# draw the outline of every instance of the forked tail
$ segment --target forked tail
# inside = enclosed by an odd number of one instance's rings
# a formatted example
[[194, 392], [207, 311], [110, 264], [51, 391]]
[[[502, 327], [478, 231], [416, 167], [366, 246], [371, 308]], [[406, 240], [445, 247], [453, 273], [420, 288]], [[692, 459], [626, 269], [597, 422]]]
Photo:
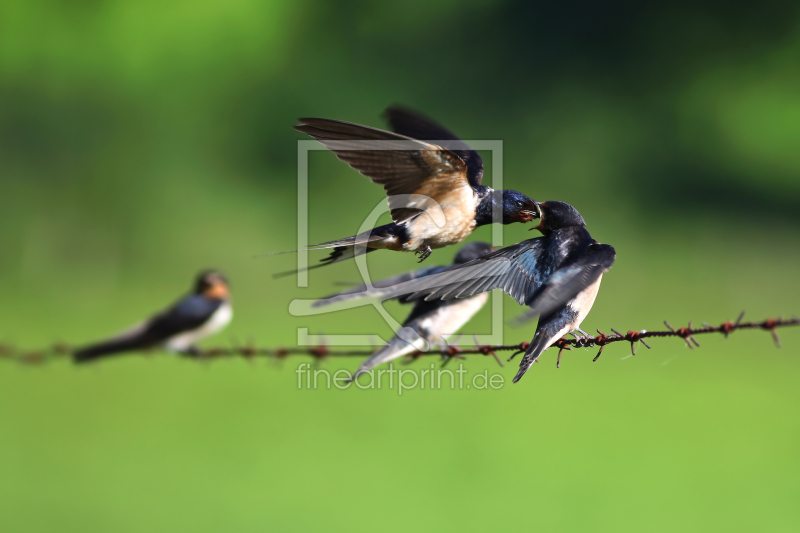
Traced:
[[[273, 278], [280, 278], [300, 272], [319, 268], [354, 258], [358, 255], [362, 255], [383, 248], [373, 245], [394, 235], [392, 231], [394, 224], [388, 224], [357, 235], [333, 241], [326, 242], [310, 246], [302, 251], [311, 251], [327, 249], [332, 249], [328, 257], [321, 259], [319, 264], [301, 269], [287, 271], [273, 274]], [[295, 253], [301, 250], [296, 250], [288, 252], [279, 252], [280, 254], [287, 253]]]

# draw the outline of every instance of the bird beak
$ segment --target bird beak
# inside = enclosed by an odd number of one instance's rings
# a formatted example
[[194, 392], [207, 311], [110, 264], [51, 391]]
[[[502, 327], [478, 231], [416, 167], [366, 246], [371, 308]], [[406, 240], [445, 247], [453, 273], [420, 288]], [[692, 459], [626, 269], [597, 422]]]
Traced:
[[542, 204], [538, 202], [535, 202], [537, 211], [536, 212], [533, 218], [538, 218], [540, 219], [540, 223], [536, 225], [536, 226], [529, 229], [529, 231], [533, 230], [540, 229], [541, 226], [543, 222], [543, 218], [542, 214], [541, 207]]
[[229, 298], [229, 291], [226, 284], [222, 281], [218, 281], [215, 283], [205, 291], [205, 295], [210, 298], [223, 300]]
[[533, 210], [528, 209], [520, 211], [520, 214], [526, 218], [521, 219], [525, 222], [529, 222], [535, 219], [539, 218], [538, 204], [534, 201], [535, 206]]

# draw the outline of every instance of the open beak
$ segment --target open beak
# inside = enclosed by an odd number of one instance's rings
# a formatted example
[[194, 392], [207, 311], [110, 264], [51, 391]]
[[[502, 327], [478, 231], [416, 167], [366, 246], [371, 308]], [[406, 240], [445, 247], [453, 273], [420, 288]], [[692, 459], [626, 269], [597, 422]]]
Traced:
[[538, 203], [534, 202], [534, 206], [535, 206], [533, 210], [529, 209], [523, 210], [519, 213], [524, 217], [523, 220], [525, 222], [529, 222], [540, 217], [538, 207]]
[[[533, 215], [533, 219], [537, 218], [542, 219], [541, 209], [541, 205], [539, 202], [535, 202], [536, 207], [536, 211]], [[529, 231], [537, 229], [541, 228], [540, 227], [542, 222], [540, 221], [541, 222], [534, 227], [533, 227], [528, 230]]]

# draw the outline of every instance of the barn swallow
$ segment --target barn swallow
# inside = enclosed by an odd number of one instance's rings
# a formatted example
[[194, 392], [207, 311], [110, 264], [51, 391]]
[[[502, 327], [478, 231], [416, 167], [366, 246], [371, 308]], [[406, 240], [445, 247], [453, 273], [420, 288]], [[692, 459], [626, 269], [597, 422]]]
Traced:
[[[354, 236], [309, 246], [308, 250], [333, 249], [315, 268], [342, 261], [379, 249], [415, 252], [422, 262], [433, 250], [461, 242], [477, 227], [494, 222], [493, 213], [495, 209], [502, 214], [501, 223], [529, 222], [537, 216], [535, 201], [515, 190], [497, 190], [482, 184], [483, 164], [480, 155], [447, 129], [427, 118], [405, 109], [392, 107], [385, 112], [393, 132], [336, 120], [313, 118], [302, 119], [295, 129], [312, 137], [334, 152], [337, 157], [385, 188], [393, 222]], [[446, 148], [434, 143], [444, 141]], [[285, 272], [275, 277], [293, 273]]]
[[[411, 341], [408, 334], [396, 334], [382, 347], [362, 363], [350, 380], [355, 380], [360, 375], [381, 364], [413, 352], [426, 349], [427, 343], [436, 344], [444, 342], [446, 335], [455, 333], [483, 307], [488, 298], [488, 294], [482, 293], [465, 299], [444, 301], [440, 300], [431, 301], [419, 300], [415, 302], [411, 312], [402, 324], [402, 328], [411, 328], [417, 335]], [[380, 296], [397, 284], [445, 271], [450, 267], [435, 266], [396, 276], [377, 282], [369, 289], [365, 286], [358, 287], [315, 302], [314, 307], [347, 300]], [[485, 255], [494, 249], [486, 242], [473, 242], [463, 246], [455, 256], [453, 265], [461, 265]], [[401, 304], [410, 302], [399, 297]]]
[[397, 285], [385, 297], [401, 297], [407, 300], [433, 301], [466, 298], [495, 289], [501, 289], [512, 297], [521, 305], [529, 305], [526, 317], [540, 316], [536, 331], [520, 364], [520, 369], [513, 381], [517, 383], [543, 351], [568, 332], [585, 334], [579, 326], [590, 311], [598, 292], [602, 276], [613, 265], [616, 254], [613, 247], [594, 241], [586, 229], [584, 219], [574, 207], [562, 202], [549, 201], [539, 204], [540, 222], [536, 227], [543, 235], [496, 251], [465, 264], [452, 267], [446, 271]]
[[104, 356], [119, 353], [161, 347], [170, 351], [185, 353], [197, 353], [196, 342], [224, 328], [232, 320], [232, 311], [228, 281], [222, 274], [213, 271], [199, 273], [192, 293], [181, 299], [172, 306], [114, 337], [83, 348], [74, 352], [73, 356], [74, 362], [88, 362]]

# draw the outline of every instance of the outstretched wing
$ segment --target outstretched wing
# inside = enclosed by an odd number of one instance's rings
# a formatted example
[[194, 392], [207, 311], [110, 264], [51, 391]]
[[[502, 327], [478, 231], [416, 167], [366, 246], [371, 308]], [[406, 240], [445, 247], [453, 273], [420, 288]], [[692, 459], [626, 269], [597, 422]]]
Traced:
[[378, 281], [374, 282], [369, 289], [365, 283], [359, 286], [318, 300], [312, 304], [312, 307], [318, 307], [332, 304], [338, 302], [364, 298], [379, 297], [387, 294], [393, 290], [396, 285], [430, 275], [445, 270], [447, 267], [435, 266], [431, 266], [414, 271], [405, 273]]
[[531, 309], [525, 313], [525, 317], [546, 316], [574, 298], [585, 289], [597, 282], [601, 275], [610, 269], [614, 262], [616, 255], [615, 250], [612, 246], [603, 244], [592, 244], [577, 260], [559, 269], [549, 277], [544, 285], [533, 295], [533, 299], [529, 305]]
[[391, 106], [384, 112], [393, 132], [415, 139], [434, 142], [446, 140], [454, 141], [446, 146], [457, 155], [467, 164], [467, 180], [474, 189], [481, 185], [483, 173], [483, 164], [482, 159], [478, 152], [474, 150], [453, 133], [434, 121], [418, 113], [399, 106]]
[[327, 119], [305, 118], [294, 128], [313, 137], [335, 153], [341, 159], [376, 183], [383, 186], [389, 199], [391, 215], [395, 223], [400, 224], [418, 215], [427, 205], [417, 200], [409, 199], [406, 195], [421, 195], [440, 201], [460, 189], [462, 194], [473, 192], [467, 177], [467, 164], [455, 153], [434, 144], [387, 131], [351, 123]]
[[541, 264], [543, 245], [542, 237], [523, 241], [515, 245], [501, 249], [464, 264], [451, 267], [442, 272], [397, 285], [388, 294], [392, 297], [402, 297], [408, 300], [423, 298], [428, 301], [436, 299], [448, 300], [455, 298], [466, 298], [496, 289], [500, 289], [512, 296], [520, 305], [524, 305], [547, 278], [549, 274], [547, 266]]

